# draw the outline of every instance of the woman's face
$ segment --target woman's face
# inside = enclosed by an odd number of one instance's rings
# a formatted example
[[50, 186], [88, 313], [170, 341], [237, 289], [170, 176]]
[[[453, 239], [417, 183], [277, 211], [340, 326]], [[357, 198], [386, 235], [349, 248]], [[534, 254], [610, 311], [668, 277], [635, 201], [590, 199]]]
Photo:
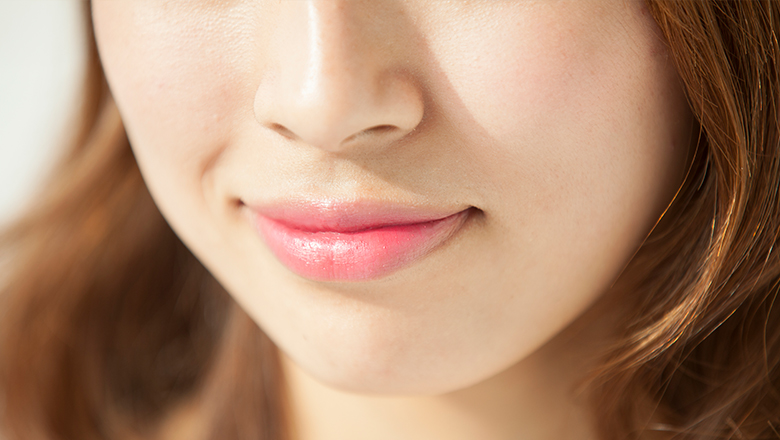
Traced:
[[289, 357], [321, 381], [346, 389], [390, 393], [441, 393], [479, 382], [521, 360], [549, 341], [609, 289], [682, 183], [692, 121], [669, 56], [642, 1], [347, 0], [279, 1], [235, 0], [93, 0], [94, 24], [103, 64], [139, 164], [153, 197], [177, 234]]

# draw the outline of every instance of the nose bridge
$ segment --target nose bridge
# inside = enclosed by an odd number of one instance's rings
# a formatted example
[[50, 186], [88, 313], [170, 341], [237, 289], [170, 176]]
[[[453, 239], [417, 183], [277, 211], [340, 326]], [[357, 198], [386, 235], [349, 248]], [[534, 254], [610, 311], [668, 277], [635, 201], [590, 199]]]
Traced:
[[300, 98], [304, 100], [316, 100], [320, 94], [331, 92], [338, 97], [339, 82], [350, 83], [350, 77], [361, 71], [352, 64], [359, 60], [360, 49], [352, 39], [353, 35], [347, 31], [349, 13], [344, 0], [330, 1], [309, 0], [305, 2], [306, 32], [305, 47], [302, 53], [306, 55], [303, 60], [304, 66], [296, 66], [292, 63], [286, 65], [293, 71], [298, 70], [305, 75], [300, 86]]
[[369, 13], [374, 0], [359, 5], [356, 0], [307, 0], [285, 2], [280, 12], [275, 51], [274, 73], [261, 82], [255, 100], [255, 115], [261, 124], [294, 139], [325, 149], [341, 151], [358, 138], [368, 143], [386, 143], [407, 133], [416, 127], [422, 117], [422, 95], [410, 77], [397, 69], [398, 60], [390, 56], [383, 46], [392, 37], [387, 34], [388, 27], [374, 28], [363, 14]]

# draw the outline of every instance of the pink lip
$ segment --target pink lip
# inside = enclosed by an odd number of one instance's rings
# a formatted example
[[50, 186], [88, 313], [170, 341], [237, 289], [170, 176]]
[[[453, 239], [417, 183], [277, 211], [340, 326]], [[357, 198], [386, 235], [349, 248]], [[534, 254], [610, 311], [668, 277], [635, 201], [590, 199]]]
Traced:
[[449, 238], [462, 226], [469, 214], [469, 208], [454, 212], [383, 204], [323, 202], [304, 202], [250, 208], [256, 228], [276, 257], [292, 271], [306, 278], [322, 281], [354, 281], [376, 279], [387, 275], [423, 257]]

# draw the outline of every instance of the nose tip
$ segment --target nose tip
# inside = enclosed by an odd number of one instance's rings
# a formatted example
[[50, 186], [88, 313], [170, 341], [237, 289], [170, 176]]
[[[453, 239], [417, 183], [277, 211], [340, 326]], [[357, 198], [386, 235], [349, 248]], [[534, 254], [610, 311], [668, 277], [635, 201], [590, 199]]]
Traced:
[[362, 12], [352, 8], [353, 2], [329, 2], [309, 1], [304, 4], [288, 4], [290, 9], [283, 17], [290, 23], [279, 23], [279, 29], [295, 29], [295, 33], [279, 35], [274, 41], [279, 42], [272, 52], [276, 58], [260, 83], [256, 93], [254, 105], [255, 117], [261, 125], [291, 139], [333, 152], [345, 152], [361, 147], [387, 145], [411, 133], [422, 121], [424, 112], [423, 95], [414, 78], [402, 69], [404, 61], [397, 56], [401, 51], [387, 49], [388, 36], [371, 35], [374, 29], [359, 17]]
[[340, 80], [344, 85], [324, 87], [313, 96], [300, 89], [265, 97], [257, 96], [255, 114], [262, 125], [284, 136], [316, 147], [335, 152], [346, 150], [361, 144], [378, 146], [391, 143], [405, 136], [416, 128], [422, 120], [424, 111], [423, 100], [419, 89], [404, 78], [390, 78], [380, 81], [381, 85], [370, 88], [346, 76]]

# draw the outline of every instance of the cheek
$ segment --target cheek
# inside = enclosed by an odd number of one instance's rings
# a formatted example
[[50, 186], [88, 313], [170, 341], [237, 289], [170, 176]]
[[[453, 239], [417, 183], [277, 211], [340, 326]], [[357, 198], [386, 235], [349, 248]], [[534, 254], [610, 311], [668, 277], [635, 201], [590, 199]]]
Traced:
[[[447, 65], [446, 78], [456, 97], [450, 104], [450, 112], [459, 116], [456, 126], [469, 128], [461, 133], [481, 149], [472, 152], [477, 176], [485, 177], [483, 197], [503, 211], [513, 206], [512, 200], [525, 202], [506, 217], [525, 220], [536, 213], [554, 221], [568, 222], [575, 215], [582, 220], [592, 217], [591, 226], [608, 228], [612, 216], [631, 206], [638, 209], [627, 214], [642, 224], [630, 223], [637, 230], [646, 231], [671, 197], [683, 175], [692, 120], [677, 77], [652, 22], [639, 5], [626, 3], [625, 10], [616, 9], [611, 16], [573, 8], [572, 12], [586, 15], [578, 20], [560, 21], [560, 14], [546, 14], [544, 7], [527, 13], [523, 27], [512, 20], [496, 20], [490, 32], [463, 33], [454, 39], [434, 41], [432, 45]], [[596, 22], [599, 32], [592, 31]]]
[[470, 146], [469, 181], [479, 182], [476, 196], [489, 218], [492, 230], [502, 232], [502, 240], [491, 245], [497, 261], [507, 268], [523, 268], [534, 276], [514, 278], [532, 304], [543, 304], [550, 319], [571, 318], [613, 282], [672, 198], [683, 177], [693, 121], [677, 77], [650, 20], [635, 3], [615, 17], [591, 17], [587, 11], [585, 19], [561, 21], [539, 8], [523, 27], [510, 20], [496, 20], [489, 32], [463, 33], [451, 38], [431, 41], [431, 48], [445, 68], [446, 83], [439, 94], [451, 89], [453, 98], [445, 104], [466, 146]]
[[202, 210], [209, 170], [223, 149], [229, 145], [236, 127], [247, 118], [251, 118], [252, 86], [250, 80], [256, 55], [249, 50], [256, 37], [248, 24], [249, 16], [243, 16], [240, 9], [218, 9], [203, 11], [187, 3], [169, 6], [153, 2], [121, 2], [96, 0], [93, 4], [95, 31], [102, 63], [114, 97], [120, 110], [138, 162], [148, 186], [166, 217], [189, 234], [209, 232], [195, 231], [202, 222], [177, 221]]

